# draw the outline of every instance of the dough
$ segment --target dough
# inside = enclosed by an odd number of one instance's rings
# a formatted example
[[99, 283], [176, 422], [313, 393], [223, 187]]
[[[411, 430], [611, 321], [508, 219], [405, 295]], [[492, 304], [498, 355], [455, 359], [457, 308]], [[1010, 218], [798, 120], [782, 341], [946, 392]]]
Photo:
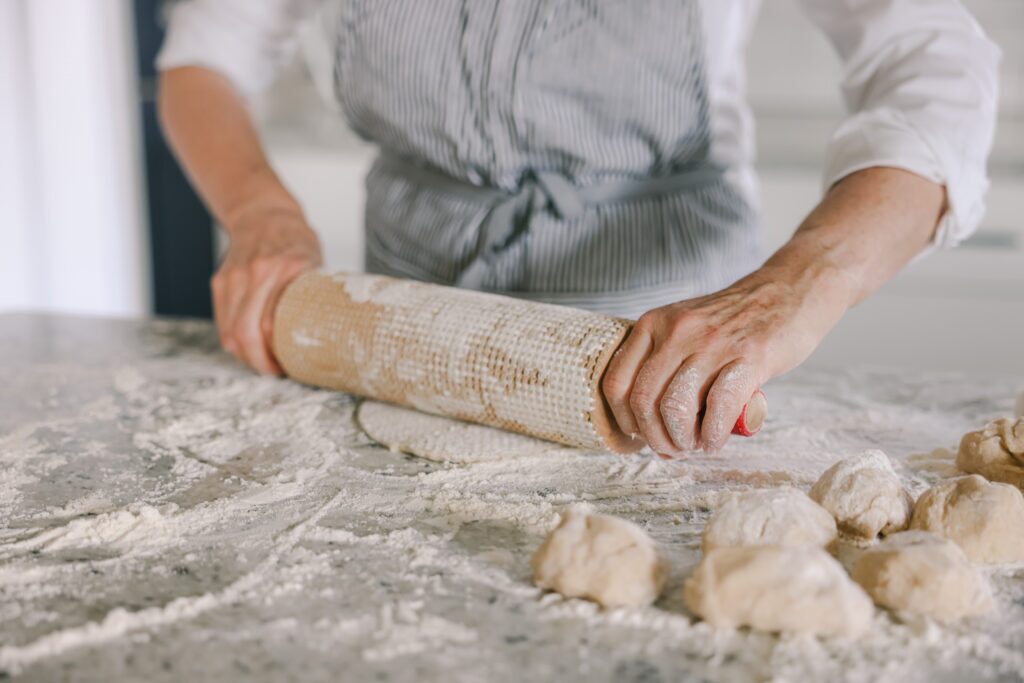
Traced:
[[888, 458], [882, 451], [870, 450], [859, 455], [841, 460], [825, 471], [810, 490], [810, 497], [835, 516], [840, 533], [860, 539], [874, 539], [880, 534], [884, 535], [907, 528], [914, 501], [901, 484]]
[[967, 433], [961, 441], [956, 461], [957, 467], [967, 473], [979, 474], [990, 480], [1012, 484], [1024, 490], [1024, 417], [1013, 420], [1004, 418], [995, 420], [989, 423], [981, 430]]
[[801, 491], [791, 488], [772, 488], [733, 493], [717, 508], [705, 527], [702, 537], [702, 550], [705, 554], [719, 547], [769, 545], [789, 546], [807, 544], [823, 547], [831, 546], [837, 537], [836, 524], [830, 513], [813, 501]]
[[872, 602], [861, 588], [852, 582], [841, 565], [821, 548], [806, 545], [794, 547], [771, 546], [720, 548], [707, 553], [684, 587], [684, 600], [689, 609], [714, 626], [724, 628], [747, 626], [760, 630], [805, 633], [827, 636], [857, 637], [867, 629], [873, 613]]
[[400, 451], [439, 462], [472, 463], [510, 458], [546, 455], [571, 450], [566, 446], [503, 430], [424, 413], [415, 410], [366, 399], [360, 404], [357, 414], [358, 424], [370, 438], [393, 451]]
[[535, 553], [531, 561], [535, 583], [540, 587], [553, 590], [567, 597], [578, 597], [593, 600], [606, 607], [650, 605], [658, 597], [667, 578], [668, 566], [654, 542], [639, 526], [618, 518], [591, 513], [586, 508], [574, 507], [563, 513], [560, 523]]
[[989, 482], [979, 475], [970, 475], [941, 482], [921, 495], [914, 507], [911, 528], [934, 532], [957, 543], [971, 561], [992, 563], [1024, 561], [1024, 495], [1016, 488], [1007, 484]]
[[924, 615], [946, 623], [965, 617], [984, 614], [993, 608], [992, 593], [987, 581], [969, 561], [957, 545], [936, 535], [922, 531], [906, 531], [894, 534], [863, 553], [853, 567], [852, 577], [879, 605], [895, 610]]

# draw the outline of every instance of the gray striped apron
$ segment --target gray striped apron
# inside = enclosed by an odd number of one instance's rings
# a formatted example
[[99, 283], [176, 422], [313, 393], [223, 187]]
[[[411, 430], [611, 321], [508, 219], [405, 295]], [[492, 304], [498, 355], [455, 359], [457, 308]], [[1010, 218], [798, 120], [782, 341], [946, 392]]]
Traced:
[[335, 64], [335, 93], [353, 129], [383, 150], [367, 177], [366, 264], [368, 271], [478, 289], [632, 317], [654, 307], [720, 289], [758, 265], [757, 214], [710, 156], [710, 129], [700, 2], [694, 0], [350, 0], [341, 12]]

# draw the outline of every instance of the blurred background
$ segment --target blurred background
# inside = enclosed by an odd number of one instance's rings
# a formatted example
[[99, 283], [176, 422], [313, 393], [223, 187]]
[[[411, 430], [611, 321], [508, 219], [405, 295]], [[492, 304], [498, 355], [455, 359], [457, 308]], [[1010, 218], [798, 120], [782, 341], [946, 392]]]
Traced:
[[[108, 316], [210, 316], [208, 283], [224, 241], [168, 151], [156, 123], [153, 61], [162, 39], [163, 3], [153, 0], [0, 0], [0, 285], [0, 311], [25, 310]], [[852, 311], [810, 361], [822, 365], [871, 364], [938, 370], [1024, 370], [1024, 39], [1024, 0], [963, 0], [1003, 51], [1001, 113], [990, 169], [992, 185], [985, 222], [977, 234], [958, 250], [935, 253], [905, 271], [871, 300]], [[758, 121], [759, 167], [769, 249], [783, 243], [820, 196], [820, 169], [826, 139], [842, 117], [838, 62], [824, 38], [801, 16], [793, 0], [765, 0], [748, 54], [750, 98]], [[274, 166], [302, 203], [321, 236], [329, 268], [359, 270], [362, 262], [362, 177], [373, 150], [353, 136], [312, 85], [325, 66], [298, 57], [270, 90], [252, 103]]]

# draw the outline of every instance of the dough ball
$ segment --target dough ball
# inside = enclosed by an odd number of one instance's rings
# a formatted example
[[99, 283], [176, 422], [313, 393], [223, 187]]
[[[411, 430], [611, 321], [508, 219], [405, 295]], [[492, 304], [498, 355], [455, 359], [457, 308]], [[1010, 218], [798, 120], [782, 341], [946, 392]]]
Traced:
[[857, 538], [871, 539], [907, 528], [914, 501], [901, 484], [887, 456], [879, 450], [869, 450], [859, 455], [841, 460], [825, 471], [810, 490], [810, 497], [834, 515], [840, 533]]
[[863, 553], [853, 567], [852, 577], [879, 605], [895, 610], [928, 616], [946, 623], [965, 617], [983, 614], [991, 610], [993, 606], [991, 590], [985, 578], [969, 561], [957, 545], [936, 535], [921, 531], [905, 531], [893, 535]]
[[684, 600], [689, 609], [714, 626], [724, 628], [747, 626], [760, 630], [805, 633], [827, 636], [857, 637], [867, 629], [873, 613], [872, 602], [861, 588], [852, 582], [841, 565], [821, 548], [806, 545], [793, 547], [771, 546], [720, 548], [707, 553], [684, 587]]
[[590, 513], [585, 509], [574, 507], [563, 513], [559, 524], [534, 554], [532, 563], [535, 584], [566, 596], [590, 599], [606, 607], [625, 606], [644, 606], [653, 603], [663, 589], [669, 570], [655, 543], [639, 526], [618, 518]]
[[911, 528], [933, 532], [956, 542], [971, 561], [990, 563], [1024, 561], [1024, 495], [1016, 488], [1006, 484], [989, 482], [979, 475], [970, 475], [941, 482], [921, 495], [914, 507]]
[[705, 527], [702, 537], [702, 550], [705, 554], [719, 547], [774, 545], [790, 546], [807, 544], [823, 547], [831, 546], [837, 537], [836, 525], [832, 515], [801, 491], [791, 488], [773, 488], [733, 493], [717, 508]]
[[967, 433], [961, 440], [956, 461], [957, 467], [967, 473], [979, 474], [992, 481], [1004, 482], [1024, 489], [1024, 417], [1014, 420], [1003, 418], [992, 421], [980, 430]]

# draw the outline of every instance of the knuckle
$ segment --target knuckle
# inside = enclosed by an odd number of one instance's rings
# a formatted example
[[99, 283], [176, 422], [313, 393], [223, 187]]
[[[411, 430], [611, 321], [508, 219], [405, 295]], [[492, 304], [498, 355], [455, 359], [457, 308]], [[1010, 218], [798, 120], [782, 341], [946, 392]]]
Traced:
[[253, 259], [250, 264], [249, 269], [255, 279], [261, 280], [271, 275], [277, 268], [278, 264], [278, 260], [270, 256], [265, 256], [261, 255]]
[[642, 314], [634, 325], [634, 329], [643, 333], [650, 334], [657, 328], [657, 315], [653, 311]]
[[225, 288], [237, 287], [245, 284], [248, 280], [248, 276], [245, 270], [241, 268], [231, 268], [224, 271], [222, 277]]
[[741, 358], [746, 359], [754, 357], [757, 351], [757, 345], [752, 340], [746, 339], [740, 339], [733, 343], [733, 350], [735, 354]]
[[681, 335], [689, 333], [692, 329], [692, 317], [685, 312], [678, 312], [673, 318], [670, 325], [670, 332], [674, 335]]
[[630, 396], [628, 403], [639, 421], [648, 422], [652, 420], [655, 414], [654, 403], [654, 397], [647, 392], [642, 390], [634, 391]]
[[258, 331], [249, 327], [244, 327], [235, 331], [235, 338], [239, 340], [244, 345], [248, 346], [259, 343], [261, 341], [261, 337]]
[[602, 390], [607, 400], [621, 404], [624, 404], [629, 388], [629, 383], [621, 378], [618, 374], [609, 373], [602, 379]]
[[690, 402], [676, 395], [667, 395], [661, 399], [660, 412], [663, 418], [670, 419], [674, 421], [683, 416], [689, 415], [694, 413]]

